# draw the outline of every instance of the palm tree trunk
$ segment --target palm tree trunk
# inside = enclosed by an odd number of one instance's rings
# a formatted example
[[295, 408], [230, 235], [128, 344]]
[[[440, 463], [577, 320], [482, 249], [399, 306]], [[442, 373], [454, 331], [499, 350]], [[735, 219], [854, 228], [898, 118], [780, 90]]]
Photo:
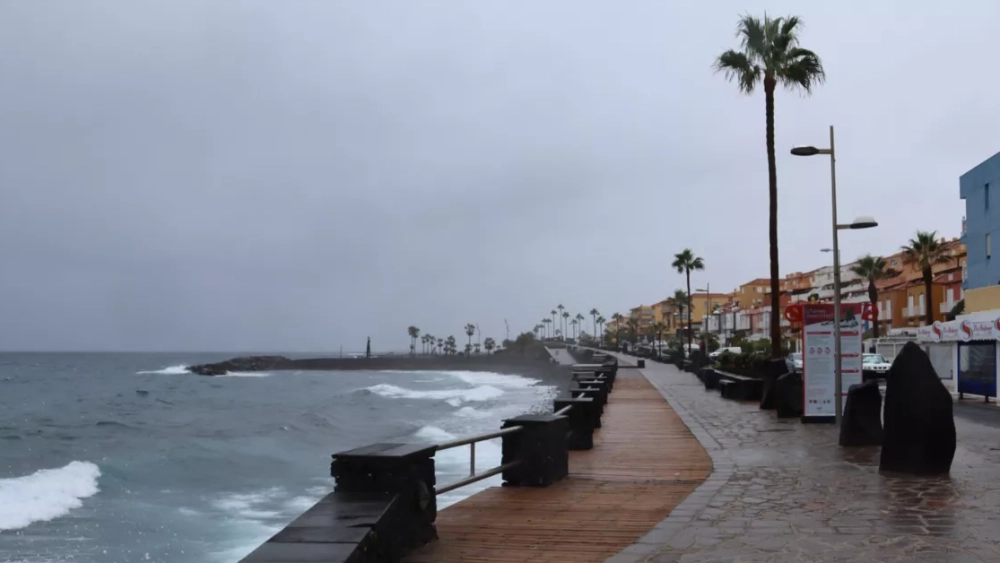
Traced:
[[874, 279], [869, 279], [869, 286], [868, 291], [873, 313], [875, 317], [875, 321], [873, 324], [873, 337], [878, 340], [880, 332], [878, 313], [878, 294]]
[[686, 352], [685, 357], [689, 354], [692, 344], [693, 333], [692, 330], [692, 320], [691, 307], [692, 303], [690, 277], [690, 269], [686, 269], [687, 302], [688, 308], [688, 352]]
[[933, 325], [934, 321], [933, 302], [931, 294], [932, 290], [933, 275], [931, 270], [928, 269], [923, 272], [923, 278], [925, 289], [925, 319], [928, 326]]
[[596, 315], [592, 315], [594, 329], [594, 333], [595, 339], [597, 336], [597, 328]]
[[776, 166], [774, 142], [774, 99], [775, 79], [771, 77], [765, 77], [764, 82], [766, 110], [766, 146], [768, 161], [769, 187], [769, 236], [770, 258], [770, 282], [771, 300], [770, 323], [771, 355], [772, 359], [781, 358], [780, 293], [779, 283], [780, 279], [778, 242], [778, 199]]

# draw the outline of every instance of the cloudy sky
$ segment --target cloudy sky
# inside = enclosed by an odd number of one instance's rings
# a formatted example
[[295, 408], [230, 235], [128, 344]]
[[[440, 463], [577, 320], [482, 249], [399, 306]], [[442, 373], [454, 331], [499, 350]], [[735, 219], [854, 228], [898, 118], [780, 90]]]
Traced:
[[787, 149], [797, 144], [825, 145], [830, 123], [837, 127], [840, 216], [876, 215], [880, 228], [842, 235], [843, 258], [894, 251], [918, 228], [958, 237], [965, 205], [958, 197], [958, 175], [1000, 149], [999, 74], [991, 70], [1000, 4], [993, 0], [883, 2], [637, 1], [185, 1], [9, 1], [0, 3], [0, 349], [195, 350], [359, 350], [370, 335], [376, 349], [405, 349], [410, 323], [439, 336], [459, 335], [465, 322], [480, 323], [484, 336], [527, 330], [560, 302], [575, 314], [596, 307], [606, 315], [671, 295], [684, 279], [669, 268], [673, 253], [689, 246], [707, 262], [694, 283], [724, 290], [768, 273], [767, 192], [763, 95], [745, 97], [710, 68], [716, 55], [733, 46], [736, 18], [742, 12], [802, 15], [803, 45], [821, 54], [830, 80], [810, 98], [781, 91], [776, 110], [782, 274], [819, 267], [829, 261], [830, 213], [828, 160], [791, 157]]

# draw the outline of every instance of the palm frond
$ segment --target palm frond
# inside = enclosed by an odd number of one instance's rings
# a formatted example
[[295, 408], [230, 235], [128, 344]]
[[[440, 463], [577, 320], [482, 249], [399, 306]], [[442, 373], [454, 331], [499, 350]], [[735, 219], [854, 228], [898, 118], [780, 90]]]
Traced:
[[766, 52], [766, 27], [767, 17], [765, 13], [765, 22], [763, 24], [759, 18], [748, 14], [741, 16], [737, 26], [737, 30], [736, 34], [740, 41], [741, 48], [746, 52], [761, 55]]
[[746, 54], [732, 50], [728, 50], [720, 55], [713, 66], [715, 72], [722, 72], [727, 80], [736, 82], [741, 92], [745, 94], [752, 94], [763, 73], [759, 65], [752, 64]]
[[800, 88], [810, 94], [814, 86], [825, 82], [826, 76], [820, 58], [813, 51], [796, 47], [788, 51], [785, 60], [785, 64], [779, 67], [776, 71], [775, 77], [789, 90]]

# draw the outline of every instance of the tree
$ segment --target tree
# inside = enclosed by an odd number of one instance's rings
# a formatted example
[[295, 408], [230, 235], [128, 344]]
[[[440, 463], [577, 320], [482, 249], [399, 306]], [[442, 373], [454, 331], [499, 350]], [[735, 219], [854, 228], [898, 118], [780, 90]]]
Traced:
[[656, 343], [658, 344], [662, 342], [662, 335], [667, 329], [666, 323], [662, 322], [657, 322], [652, 325], [652, 331], [656, 338]]
[[595, 337], [598, 333], [597, 326], [598, 322], [597, 318], [601, 315], [596, 308], [592, 308], [589, 313], [592, 316], [594, 328]]
[[443, 350], [445, 342], [443, 338], [438, 338], [437, 341], [437, 346], [439, 354], [443, 353]]
[[457, 351], [457, 344], [456, 340], [454, 336], [448, 336], [445, 342], [446, 352], [449, 354], [455, 354]]
[[927, 325], [933, 324], [934, 318], [932, 294], [933, 284], [933, 268], [937, 265], [950, 263], [953, 258], [949, 255], [942, 242], [938, 240], [936, 231], [927, 232], [923, 231], [918, 231], [915, 238], [911, 239], [908, 244], [902, 247], [904, 263], [917, 267], [921, 272], [924, 285], [925, 313], [925, 320]]
[[637, 319], [631, 318], [627, 321], [627, 325], [629, 332], [629, 340], [631, 343], [633, 352], [634, 352], [639, 333], [639, 324]]
[[475, 332], [476, 328], [474, 324], [468, 323], [464, 328], [469, 340], [468, 341], [467, 350], [471, 348], [471, 339]]
[[692, 317], [690, 272], [693, 270], [704, 270], [704, 262], [702, 258], [695, 256], [693, 252], [689, 249], [685, 250], [675, 255], [675, 260], [671, 265], [675, 268], [678, 273], [682, 273], [686, 275], [686, 283], [687, 287], [686, 296], [686, 308], [688, 312], [688, 348], [691, 349], [692, 345]]
[[683, 316], [687, 308], [688, 300], [688, 293], [681, 289], [676, 289], [671, 299], [678, 310], [680, 316], [680, 320], [683, 321]]
[[557, 312], [554, 308], [550, 313], [552, 317], [550, 322], [553, 323], [550, 325], [552, 329], [551, 334], [553, 336], [554, 336], [556, 324], [556, 318]]
[[[878, 291], [875, 283], [880, 280], [896, 277], [899, 273], [888, 267], [887, 263], [882, 257], [866, 254], [858, 259], [857, 262], [850, 267], [850, 271], [862, 278], [868, 281], [868, 295], [873, 311], [877, 311], [878, 303]], [[873, 338], [879, 338], [879, 323], [876, 321], [873, 325]]]
[[484, 339], [483, 346], [489, 356], [496, 347], [496, 341], [491, 337], [486, 337], [488, 338]]
[[562, 315], [562, 321], [563, 327], [562, 331], [564, 338], [568, 332], [569, 327], [568, 325], [568, 321], [571, 316], [569, 312], [563, 311], [561, 317]]
[[727, 50], [718, 57], [714, 65], [716, 72], [722, 72], [729, 81], [736, 83], [741, 93], [750, 96], [761, 83], [765, 96], [766, 142], [769, 184], [769, 225], [771, 310], [770, 321], [772, 358], [781, 358], [780, 318], [780, 278], [778, 244], [778, 197], [774, 139], [774, 91], [779, 84], [790, 90], [800, 90], [808, 94], [812, 92], [813, 87], [824, 82], [826, 77], [820, 58], [814, 52], [800, 47], [799, 36], [803, 22], [796, 16], [771, 18], [765, 14], [763, 21], [747, 14], [739, 19], [736, 36], [740, 39], [740, 50]]
[[415, 326], [410, 326], [407, 330], [409, 335], [411, 339], [410, 351], [411, 355], [415, 355], [416, 341], [420, 333], [420, 329]]
[[514, 342], [514, 344], [519, 350], [522, 356], [523, 356], [527, 348], [534, 344], [535, 341], [533, 333], [529, 332], [524, 332], [519, 334]]
[[477, 342], [473, 346], [475, 355], [479, 355], [481, 352], [481, 344]]
[[560, 304], [557, 307], [559, 317], [563, 318], [563, 321], [560, 321], [562, 330], [564, 335], [567, 330], [564, 324], [565, 317], [569, 316], [565, 313], [565, 309], [564, 305]]
[[576, 340], [578, 331], [579, 320], [575, 318], [573, 318], [570, 322], [571, 325], [573, 329], [573, 339]]
[[546, 318], [542, 320], [543, 325], [546, 327], [546, 332], [545, 336], [548, 337], [551, 333], [552, 323], [553, 323], [552, 319], [551, 319]]
[[[604, 325], [607, 321], [604, 317], [599, 315], [596, 320], [596, 322], [597, 326], [601, 328], [600, 329], [601, 335], [603, 335]], [[600, 340], [600, 336], [598, 336], [598, 340]]]
[[471, 343], [467, 343], [464, 348], [464, 352], [466, 356], [470, 356], [473, 347], [472, 347]]

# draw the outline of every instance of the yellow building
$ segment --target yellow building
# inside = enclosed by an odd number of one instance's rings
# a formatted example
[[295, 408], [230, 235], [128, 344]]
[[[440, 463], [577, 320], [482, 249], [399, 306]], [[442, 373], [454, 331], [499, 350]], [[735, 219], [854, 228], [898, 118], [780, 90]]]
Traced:
[[766, 278], [759, 278], [738, 286], [740, 287], [734, 293], [734, 302], [744, 309], [754, 308], [763, 306], [770, 290], [770, 280]]
[[717, 307], [730, 303], [733, 298], [734, 294], [728, 293], [695, 293], [691, 296], [692, 318], [693, 325], [700, 325], [705, 315], [711, 312]]
[[654, 306], [649, 306], [641, 305], [630, 310], [629, 319], [635, 320], [639, 328], [639, 334], [647, 334], [651, 333], [651, 328], [654, 323], [655, 314], [654, 311]]
[[671, 335], [676, 332], [679, 321], [679, 309], [672, 298], [669, 298], [653, 305], [654, 319], [654, 324], [661, 323], [666, 327], [663, 335]]

